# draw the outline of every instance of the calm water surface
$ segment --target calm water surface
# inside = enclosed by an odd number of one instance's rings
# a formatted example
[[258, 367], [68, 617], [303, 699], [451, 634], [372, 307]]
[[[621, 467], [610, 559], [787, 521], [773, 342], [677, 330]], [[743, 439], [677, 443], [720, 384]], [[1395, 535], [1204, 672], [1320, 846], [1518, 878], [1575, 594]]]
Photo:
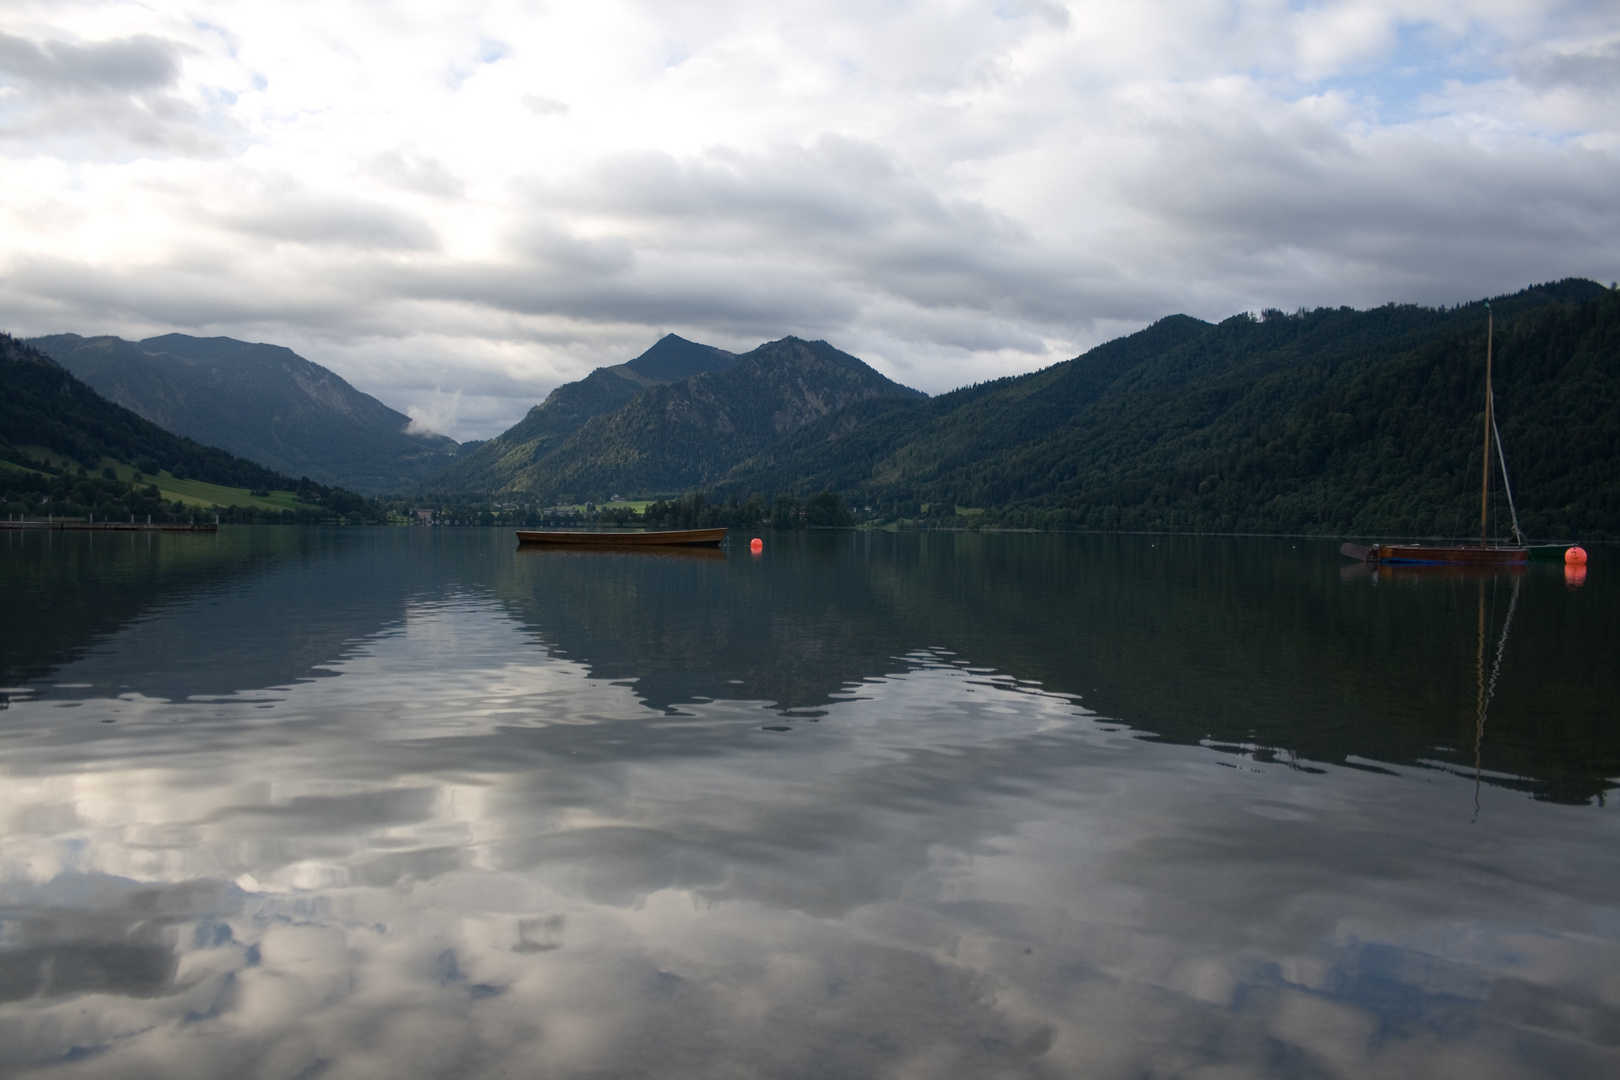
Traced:
[[1332, 543], [1135, 537], [767, 534], [764, 556], [519, 551], [506, 531], [238, 529], [209, 536], [0, 535], [0, 1075], [11, 1077], [315, 1077], [1611, 1077], [1620, 1075], [1620, 833], [1606, 795], [1620, 779], [1620, 562], [1601, 549], [1578, 588], [1556, 566], [1500, 575], [1348, 571]]

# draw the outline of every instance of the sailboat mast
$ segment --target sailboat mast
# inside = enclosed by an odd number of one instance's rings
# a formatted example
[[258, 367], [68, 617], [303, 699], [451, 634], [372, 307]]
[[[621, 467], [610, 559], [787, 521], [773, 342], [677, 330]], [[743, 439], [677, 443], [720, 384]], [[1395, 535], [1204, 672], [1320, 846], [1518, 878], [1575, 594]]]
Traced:
[[1493, 416], [1492, 367], [1492, 351], [1493, 317], [1489, 302], [1487, 302], [1488, 327], [1487, 342], [1487, 362], [1485, 387], [1484, 442], [1482, 465], [1482, 485], [1480, 531], [1480, 542], [1483, 547], [1487, 542], [1488, 520], [1488, 504], [1490, 461], [1490, 445]]

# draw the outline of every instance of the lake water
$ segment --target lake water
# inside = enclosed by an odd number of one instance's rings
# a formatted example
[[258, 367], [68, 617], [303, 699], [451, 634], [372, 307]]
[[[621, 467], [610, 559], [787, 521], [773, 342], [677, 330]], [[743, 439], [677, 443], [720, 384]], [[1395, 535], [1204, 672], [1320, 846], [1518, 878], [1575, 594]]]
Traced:
[[1517, 574], [1372, 573], [1346, 566], [1332, 542], [1050, 535], [766, 534], [762, 556], [518, 550], [509, 531], [225, 529], [216, 536], [0, 535], [0, 1022], [0, 1076], [68, 1078], [735, 1077], [1612, 1077], [1620, 1075], [1620, 831], [1605, 796], [1620, 778], [1620, 593], [1606, 548], [1578, 586], [1556, 565]]

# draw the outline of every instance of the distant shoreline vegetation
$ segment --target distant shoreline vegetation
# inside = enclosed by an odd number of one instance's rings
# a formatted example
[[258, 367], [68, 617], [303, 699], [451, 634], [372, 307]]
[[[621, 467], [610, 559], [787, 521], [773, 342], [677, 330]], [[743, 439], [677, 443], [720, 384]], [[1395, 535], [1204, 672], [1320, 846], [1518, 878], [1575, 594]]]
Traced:
[[[1346, 531], [1326, 527], [1289, 532], [1140, 527], [1095, 528], [1059, 521], [1055, 524], [1022, 524], [1020, 515], [960, 507], [920, 507], [918, 516], [893, 518], [866, 508], [852, 508], [835, 492], [822, 492], [803, 500], [783, 495], [767, 502], [762, 496], [714, 501], [698, 491], [677, 498], [608, 500], [549, 506], [500, 504], [485, 500], [388, 499], [390, 524], [450, 527], [540, 527], [707, 528], [977, 533], [996, 534], [1065, 533], [1080, 535], [1146, 535], [1161, 536], [1339, 540], [1378, 537], [1397, 540], [1426, 541], [1477, 539], [1477, 532], [1409, 533]], [[1599, 530], [1581, 535], [1582, 542], [1613, 543], [1618, 539]]]

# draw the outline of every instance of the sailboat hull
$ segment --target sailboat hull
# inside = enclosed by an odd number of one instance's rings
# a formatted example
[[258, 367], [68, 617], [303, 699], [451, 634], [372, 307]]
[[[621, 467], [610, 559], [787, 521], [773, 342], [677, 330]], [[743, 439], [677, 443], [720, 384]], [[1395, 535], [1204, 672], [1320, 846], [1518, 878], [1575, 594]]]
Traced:
[[1528, 562], [1529, 548], [1519, 546], [1454, 545], [1377, 545], [1366, 547], [1347, 543], [1341, 547], [1341, 552], [1349, 557], [1373, 563], [1486, 566], [1514, 565]]

